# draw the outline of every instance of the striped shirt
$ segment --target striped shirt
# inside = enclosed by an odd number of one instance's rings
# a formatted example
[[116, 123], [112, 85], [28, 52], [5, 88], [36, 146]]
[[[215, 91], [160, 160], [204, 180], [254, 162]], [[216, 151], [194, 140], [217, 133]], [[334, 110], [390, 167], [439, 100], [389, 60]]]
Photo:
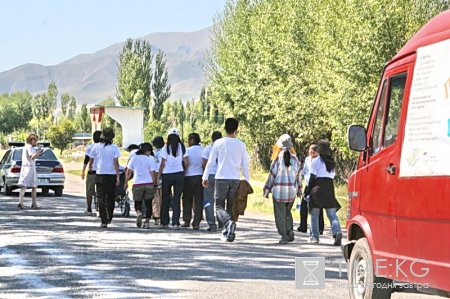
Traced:
[[271, 192], [275, 201], [280, 202], [293, 202], [301, 190], [301, 179], [300, 174], [301, 168], [300, 163], [295, 155], [291, 154], [290, 166], [288, 167], [285, 166], [283, 157], [284, 151], [279, 154], [278, 158], [273, 161], [270, 169], [269, 176], [263, 190]]

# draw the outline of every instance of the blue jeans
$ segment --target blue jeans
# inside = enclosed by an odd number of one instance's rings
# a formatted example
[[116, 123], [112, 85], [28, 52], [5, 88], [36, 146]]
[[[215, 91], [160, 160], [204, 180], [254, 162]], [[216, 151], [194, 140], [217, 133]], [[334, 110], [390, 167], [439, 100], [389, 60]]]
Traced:
[[[336, 212], [336, 208], [328, 208], [326, 209], [325, 209], [330, 222], [333, 235], [334, 236], [339, 233], [341, 233], [341, 230], [338, 218]], [[319, 240], [319, 215], [320, 209], [318, 208], [312, 208], [311, 211], [311, 236]]]

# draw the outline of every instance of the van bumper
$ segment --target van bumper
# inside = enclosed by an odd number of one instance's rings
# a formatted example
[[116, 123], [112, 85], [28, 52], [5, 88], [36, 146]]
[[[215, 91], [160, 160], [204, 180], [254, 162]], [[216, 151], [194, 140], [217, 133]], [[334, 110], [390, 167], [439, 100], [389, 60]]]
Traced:
[[341, 249], [344, 257], [347, 262], [349, 261], [352, 250], [356, 243], [356, 240], [352, 240], [352, 241], [345, 242], [345, 243], [341, 245]]

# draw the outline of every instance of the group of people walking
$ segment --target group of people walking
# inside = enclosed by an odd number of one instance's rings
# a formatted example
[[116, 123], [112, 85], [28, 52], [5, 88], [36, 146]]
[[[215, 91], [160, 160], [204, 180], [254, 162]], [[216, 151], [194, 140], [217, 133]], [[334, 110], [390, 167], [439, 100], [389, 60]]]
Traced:
[[[225, 122], [226, 136], [217, 131], [212, 133], [210, 146], [202, 147], [200, 136], [196, 133], [189, 134], [187, 149], [182, 141], [176, 128], [169, 130], [166, 143], [161, 136], [155, 137], [152, 143], [143, 143], [138, 146], [130, 147], [130, 157], [127, 164], [124, 188], [127, 188], [129, 180], [133, 180], [132, 191], [136, 215], [136, 223], [138, 227], [149, 228], [152, 215], [156, 223], [163, 228], [171, 227], [177, 231], [180, 227], [190, 227], [194, 230], [199, 230], [204, 213], [208, 226], [207, 230], [212, 232], [222, 228], [222, 239], [231, 243], [235, 239], [236, 221], [232, 216], [232, 206], [239, 188], [250, 181], [248, 155], [245, 144], [237, 138], [239, 122], [233, 118], [228, 118]], [[311, 216], [310, 243], [319, 243], [319, 235], [323, 233], [323, 208], [330, 221], [335, 245], [341, 245], [342, 234], [336, 212], [340, 207], [335, 197], [333, 181], [335, 174], [335, 165], [328, 140], [321, 140], [309, 147], [309, 155], [305, 160], [304, 165], [299, 161], [290, 136], [284, 133], [273, 147], [272, 160], [269, 175], [264, 187], [264, 196], [268, 197], [272, 192], [276, 226], [281, 238], [279, 242], [283, 244], [294, 241], [292, 209], [296, 198], [301, 196], [301, 221], [298, 231], [306, 232], [308, 211]], [[119, 158], [120, 154], [118, 147], [113, 144], [114, 132], [109, 128], [105, 128], [102, 132], [98, 131], [93, 134], [94, 144], [87, 147], [82, 175], [83, 179], [87, 168], [86, 185], [87, 207], [86, 214], [92, 214], [92, 198], [96, 192], [102, 227], [107, 227], [112, 220], [115, 201], [115, 187], [120, 184]], [[302, 177], [304, 177], [306, 185], [303, 191]]]
[[[248, 155], [244, 143], [236, 138], [239, 122], [233, 118], [228, 118], [225, 123], [226, 137], [216, 130], [211, 137], [212, 144], [204, 148], [201, 144], [200, 136], [196, 133], [191, 133], [188, 138], [188, 148], [183, 143], [176, 128], [170, 129], [165, 143], [162, 136], [155, 137], [152, 143], [143, 143], [131, 151], [126, 170], [126, 176], [123, 187], [127, 189], [129, 179], [133, 179], [132, 191], [136, 214], [136, 226], [148, 228], [151, 217], [163, 228], [171, 227], [176, 230], [181, 227], [190, 227], [194, 230], [199, 230], [205, 209], [208, 231], [215, 231], [219, 228], [223, 228], [223, 239], [232, 242], [235, 237], [236, 224], [231, 215], [231, 207], [240, 184], [241, 173], [247, 183], [249, 179]], [[119, 149], [112, 142], [115, 134], [109, 127], [93, 133], [94, 144], [87, 147], [81, 178], [86, 178], [87, 215], [92, 215], [92, 198], [96, 193], [101, 221], [101, 227], [107, 227], [113, 217], [116, 186], [120, 186]], [[181, 215], [181, 204], [184, 210]], [[169, 213], [172, 208], [171, 219]]]

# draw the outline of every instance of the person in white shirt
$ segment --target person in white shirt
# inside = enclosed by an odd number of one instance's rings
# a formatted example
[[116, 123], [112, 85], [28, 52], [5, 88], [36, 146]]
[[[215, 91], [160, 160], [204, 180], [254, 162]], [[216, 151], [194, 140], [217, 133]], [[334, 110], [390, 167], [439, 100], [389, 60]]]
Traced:
[[22, 162], [18, 184], [20, 188], [19, 202], [18, 207], [19, 209], [23, 209], [23, 201], [27, 188], [32, 188], [32, 200], [31, 209], [38, 209], [39, 207], [37, 204], [36, 198], [38, 183], [36, 163], [36, 160], [42, 155], [43, 151], [42, 149], [36, 150], [35, 147], [37, 144], [39, 139], [38, 135], [34, 134], [30, 134], [27, 138], [27, 144], [23, 147], [22, 152]]
[[[155, 184], [156, 185], [155, 194], [154, 198], [152, 202], [152, 218], [153, 216], [155, 223], [154, 221], [155, 226], [160, 224], [160, 214], [162, 197], [161, 188], [161, 186], [162, 182], [160, 178]], [[161, 152], [164, 146], [164, 140], [162, 136], [158, 136], [153, 139], [152, 143], [154, 147], [154, 159], [157, 166], [158, 171], [161, 163]]]
[[[204, 189], [204, 198], [203, 203], [205, 210], [206, 220], [209, 227], [206, 231], [212, 232], [216, 232], [217, 228], [215, 216], [215, 207], [214, 209], [215, 202], [214, 195], [215, 175], [217, 171], [217, 161], [213, 161], [215, 162], [212, 167], [209, 174], [208, 179], [208, 187]], [[207, 164], [214, 142], [222, 137], [222, 133], [218, 131], [213, 131], [211, 138], [213, 143], [205, 147], [202, 154], [203, 168], [205, 168]], [[223, 229], [223, 223], [219, 222], [219, 229]]]
[[93, 171], [93, 166], [96, 165], [96, 179], [95, 177], [98, 202], [101, 221], [101, 227], [105, 228], [111, 223], [113, 216], [115, 202], [116, 186], [120, 186], [119, 165], [118, 160], [120, 156], [120, 152], [118, 147], [111, 143], [115, 136], [113, 129], [109, 128], [104, 128], [100, 137], [101, 143], [93, 148], [90, 155], [89, 167], [89, 171]]
[[144, 143], [139, 146], [139, 148], [129, 162], [128, 165], [124, 187], [126, 191], [128, 183], [133, 173], [133, 185], [132, 190], [136, 213], [137, 217], [136, 222], [137, 227], [141, 227], [143, 214], [142, 203], [145, 203], [145, 220], [143, 228], [149, 229], [149, 223], [152, 213], [152, 202], [155, 192], [155, 182], [157, 182], [157, 175], [156, 173], [158, 169], [153, 157], [153, 149], [150, 143]]
[[189, 148], [187, 149], [188, 161], [188, 166], [185, 172], [183, 195], [183, 219], [184, 223], [181, 227], [189, 227], [192, 217], [192, 212], [194, 208], [194, 219], [192, 223], [193, 230], [199, 230], [200, 223], [202, 219], [203, 209], [203, 190], [202, 181], [203, 167], [202, 158], [203, 148], [200, 144], [201, 140], [199, 135], [196, 133], [191, 133], [188, 137], [188, 142]]
[[[172, 228], [179, 229], [180, 225], [179, 221], [181, 212], [180, 205], [180, 200], [184, 185], [184, 169], [187, 168], [189, 163], [187, 158], [188, 156], [186, 149], [179, 136], [178, 129], [174, 128], [169, 130], [169, 133], [166, 146], [161, 150], [161, 162], [159, 170], [159, 176], [162, 176], [162, 193], [161, 216], [161, 224], [163, 228], [167, 228], [169, 224], [169, 211], [172, 199], [172, 205], [173, 209], [172, 218]], [[171, 196], [171, 190], [173, 186], [173, 199]]]
[[[305, 186], [304, 194], [308, 194], [307, 190], [309, 182], [310, 174], [310, 170], [312, 161], [318, 157], [319, 155], [317, 151], [317, 143], [313, 143], [309, 145], [308, 155], [304, 161], [304, 165], [301, 173], [305, 180]], [[307, 231], [308, 209], [308, 203], [305, 197], [306, 196], [302, 196], [300, 208], [300, 224], [296, 231], [306, 233]], [[320, 209], [319, 214], [319, 231], [321, 235], [323, 234], [324, 224], [323, 209]]]
[[313, 160], [311, 164], [308, 191], [307, 191], [310, 195], [310, 202], [309, 202], [311, 217], [311, 232], [310, 243], [319, 243], [319, 212], [320, 208], [325, 209], [330, 222], [333, 235], [335, 240], [334, 245], [337, 246], [341, 245], [342, 234], [338, 218], [336, 214], [337, 210], [341, 207], [335, 196], [333, 180], [335, 176], [335, 162], [331, 154], [330, 143], [326, 140], [320, 140], [318, 143], [317, 152], [319, 153], [319, 157]]
[[89, 162], [91, 153], [94, 146], [100, 143], [100, 138], [102, 131], [95, 131], [93, 134], [93, 139], [94, 143], [87, 145], [85, 153], [85, 157], [82, 170], [81, 177], [83, 181], [86, 177], [86, 198], [87, 208], [85, 212], [85, 216], [93, 216], [92, 209], [92, 200], [96, 193], [95, 190], [96, 165], [93, 165], [92, 171], [88, 171], [87, 177], [85, 174], [88, 167]]
[[226, 137], [218, 140], [214, 143], [212, 150], [203, 175], [203, 185], [206, 189], [209, 185], [208, 178], [217, 160], [217, 171], [215, 177], [215, 189], [216, 211], [218, 219], [226, 226], [222, 233], [224, 241], [233, 242], [235, 238], [236, 223], [231, 218], [231, 211], [233, 202], [240, 183], [241, 170], [246, 181], [249, 182], [250, 178], [249, 173], [249, 165], [248, 156], [245, 144], [236, 137], [239, 124], [238, 120], [234, 118], [228, 118], [225, 122]]

